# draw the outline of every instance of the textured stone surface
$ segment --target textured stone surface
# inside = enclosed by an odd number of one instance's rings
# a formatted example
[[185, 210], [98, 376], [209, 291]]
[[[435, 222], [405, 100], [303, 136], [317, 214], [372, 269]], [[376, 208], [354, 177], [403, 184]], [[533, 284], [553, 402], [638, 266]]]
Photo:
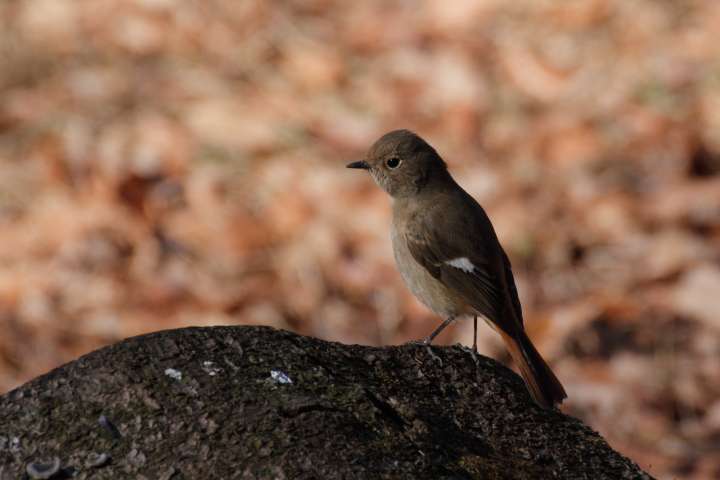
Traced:
[[22, 478], [30, 464], [52, 463], [57, 456], [62, 468], [51, 478], [244, 479], [426, 478], [431, 479], [559, 478], [586, 479], [650, 478], [633, 463], [611, 449], [601, 437], [579, 421], [557, 412], [544, 411], [533, 405], [519, 377], [494, 361], [455, 347], [434, 347], [432, 357], [426, 348], [412, 345], [378, 348], [331, 343], [263, 327], [216, 327], [173, 330], [133, 338], [94, 352], [34, 380], [0, 398], [0, 479]]

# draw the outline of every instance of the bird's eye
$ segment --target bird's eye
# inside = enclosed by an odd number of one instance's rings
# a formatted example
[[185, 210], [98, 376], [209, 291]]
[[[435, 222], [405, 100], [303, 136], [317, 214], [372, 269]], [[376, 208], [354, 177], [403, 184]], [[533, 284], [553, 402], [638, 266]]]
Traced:
[[401, 162], [399, 158], [395, 157], [390, 157], [392, 158], [387, 159], [386, 164], [389, 168], [393, 169], [398, 167], [399, 166]]

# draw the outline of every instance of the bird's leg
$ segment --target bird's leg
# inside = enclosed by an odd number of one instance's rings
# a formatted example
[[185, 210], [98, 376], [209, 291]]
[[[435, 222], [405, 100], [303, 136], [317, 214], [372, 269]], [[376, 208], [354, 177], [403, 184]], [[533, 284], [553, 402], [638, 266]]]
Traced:
[[473, 323], [474, 321], [474, 328], [473, 343], [473, 347], [472, 347], [474, 352], [477, 353], [477, 316], [474, 316]]
[[435, 359], [442, 365], [443, 363], [441, 358], [432, 352], [431, 343], [437, 335], [449, 325], [454, 320], [455, 316], [450, 316], [439, 325], [430, 335], [425, 338], [421, 340], [409, 342], [411, 344], [421, 345], [426, 347], [429, 356]]
[[449, 325], [451, 324], [455, 317], [451, 315], [446, 319], [428, 336], [423, 340], [424, 344], [429, 346], [435, 338], [438, 335]]
[[478, 354], [477, 347], [477, 316], [474, 316], [473, 320], [474, 330], [473, 341], [473, 345], [471, 353], [474, 363], [475, 361], [476, 367], [479, 367], [479, 363], [477, 355]]

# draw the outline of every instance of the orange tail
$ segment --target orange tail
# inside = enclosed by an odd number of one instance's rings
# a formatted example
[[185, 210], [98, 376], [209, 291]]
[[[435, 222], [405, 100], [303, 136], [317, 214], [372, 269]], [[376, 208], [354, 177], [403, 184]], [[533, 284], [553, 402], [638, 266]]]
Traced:
[[513, 360], [518, 366], [531, 395], [540, 406], [547, 408], [553, 408], [556, 404], [560, 404], [567, 395], [562, 385], [532, 343], [523, 330], [516, 339], [501, 330], [499, 331]]

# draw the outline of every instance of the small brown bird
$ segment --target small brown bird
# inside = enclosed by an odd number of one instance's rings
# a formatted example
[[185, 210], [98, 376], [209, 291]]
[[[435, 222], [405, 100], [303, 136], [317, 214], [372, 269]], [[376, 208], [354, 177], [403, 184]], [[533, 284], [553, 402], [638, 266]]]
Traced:
[[386, 134], [373, 144], [364, 160], [351, 163], [346, 167], [368, 170], [377, 184], [393, 198], [392, 244], [396, 263], [407, 286], [420, 301], [446, 320], [423, 341], [427, 345], [458, 316], [473, 316], [476, 332], [478, 315], [483, 317], [501, 336], [513, 359], [517, 364], [532, 396], [539, 405], [552, 408], [567, 396], [563, 387], [534, 346], [524, 330], [522, 312], [509, 260], [498, 240], [490, 220], [481, 206], [453, 180], [445, 163], [435, 150], [419, 136], [407, 130], [397, 130]]

